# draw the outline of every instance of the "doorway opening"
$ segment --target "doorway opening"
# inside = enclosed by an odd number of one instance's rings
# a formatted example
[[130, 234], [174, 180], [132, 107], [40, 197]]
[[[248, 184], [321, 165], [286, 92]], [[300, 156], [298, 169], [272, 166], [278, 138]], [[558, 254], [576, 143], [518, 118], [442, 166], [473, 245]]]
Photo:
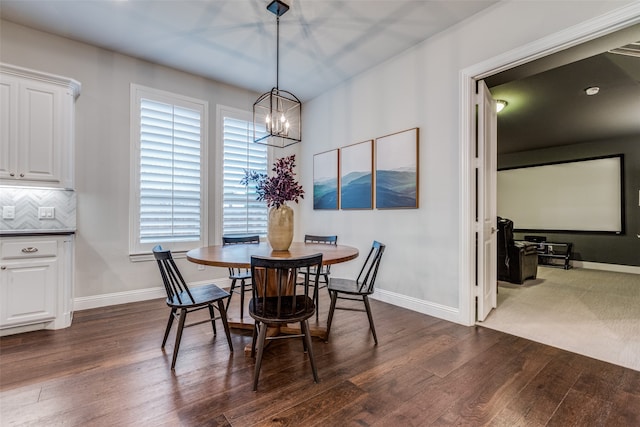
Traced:
[[[583, 33], [579, 39], [566, 40], [561, 44], [565, 46], [568, 44], [573, 46], [578, 50], [583, 52], [593, 52], [593, 49], [602, 49], [603, 42], [614, 40], [616, 36], [624, 36], [624, 30], [636, 25], [640, 19], [637, 15], [632, 19], [627, 20], [614, 16], [604, 17], [599, 22], [599, 26], [586, 24], [580, 28]], [[542, 50], [537, 53], [533, 53], [510, 62], [503, 61], [501, 62], [497, 60], [494, 65], [494, 69], [490, 71], [491, 66], [486, 66], [482, 69], [471, 70], [464, 76], [470, 80], [462, 83], [470, 88], [470, 87], [478, 81], [487, 79], [496, 74], [514, 70], [521, 72], [523, 70], [516, 70], [520, 64], [532, 64], [541, 58], [547, 64], [551, 64], [551, 57], [558, 59], [561, 53], [555, 51], [560, 44], [557, 43], [558, 38], [556, 38], [556, 43], [551, 42]], [[467, 248], [463, 253], [472, 257], [474, 270], [469, 271], [468, 279], [473, 279], [477, 278], [478, 283], [468, 283], [469, 295], [481, 295], [486, 285], [482, 283], [481, 277], [475, 269], [475, 265], [480, 263], [488, 254], [482, 252], [482, 246], [476, 246], [471, 248]], [[475, 214], [477, 207], [477, 203], [483, 203], [479, 199], [476, 203], [477, 193], [473, 193], [472, 196], [467, 199], [470, 203], [470, 209], [465, 211], [469, 213], [467, 219], [471, 220], [475, 216], [471, 212]], [[464, 153], [470, 155], [475, 152], [475, 139], [465, 141], [468, 143], [464, 146]], [[472, 162], [467, 165], [470, 171], [465, 178], [472, 180], [477, 173]], [[473, 302], [469, 317], [475, 319], [476, 315], [475, 300]], [[472, 222], [468, 229], [469, 232], [475, 232], [476, 225]], [[471, 183], [469, 187], [473, 192], [477, 187], [474, 181], [470, 181]], [[626, 43], [622, 42], [616, 46], [616, 41], [606, 49], [610, 49]], [[478, 168], [487, 167], [486, 163], [478, 165]], [[467, 241], [475, 241], [475, 235], [473, 239], [468, 238]], [[590, 56], [586, 53], [583, 53], [584, 57]], [[601, 50], [590, 55], [601, 53]], [[581, 59], [574, 57], [573, 61]], [[623, 366], [634, 367], [632, 366], [623, 364]], [[479, 223], [483, 218], [478, 218]], [[481, 236], [476, 239], [481, 241]], [[464, 129], [469, 131], [470, 127]], [[570, 52], [562, 51], [565, 54]], [[468, 94], [472, 93], [471, 88]], [[468, 133], [463, 134], [468, 137]]]
[[476, 183], [477, 169], [486, 167], [483, 163], [476, 162], [476, 140], [475, 123], [476, 101], [476, 86], [477, 82], [494, 75], [511, 70], [517, 70], [520, 65], [527, 64], [540, 60], [547, 64], [558, 59], [571, 48], [575, 48], [574, 54], [581, 51], [585, 58], [587, 50], [595, 48], [588, 43], [593, 41], [596, 45], [610, 41], [612, 36], [640, 23], [640, 15], [635, 5], [629, 5], [625, 14], [618, 10], [523, 47], [509, 55], [501, 56], [466, 69], [461, 72], [461, 124], [461, 180], [462, 190], [460, 194], [461, 220], [460, 265], [463, 266], [460, 276], [460, 299], [459, 304], [462, 321], [469, 325], [475, 324], [476, 314], [476, 295], [482, 295], [486, 287], [476, 269], [484, 260], [486, 255], [481, 248], [476, 246], [476, 241], [483, 241], [483, 235], [476, 235], [477, 226], [484, 218], [476, 217], [478, 198]]

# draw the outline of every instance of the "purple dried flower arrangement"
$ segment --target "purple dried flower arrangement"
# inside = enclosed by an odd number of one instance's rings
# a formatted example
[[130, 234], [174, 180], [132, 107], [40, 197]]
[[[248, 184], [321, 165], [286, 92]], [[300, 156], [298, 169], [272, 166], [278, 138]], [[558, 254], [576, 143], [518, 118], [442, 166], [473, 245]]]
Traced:
[[299, 198], [303, 198], [304, 191], [301, 185], [294, 179], [295, 155], [277, 159], [272, 170], [276, 174], [272, 176], [250, 170], [245, 170], [245, 177], [241, 180], [241, 184], [246, 185], [250, 183], [255, 183], [258, 201], [266, 201], [269, 208], [273, 207], [277, 208], [289, 201], [299, 202]]

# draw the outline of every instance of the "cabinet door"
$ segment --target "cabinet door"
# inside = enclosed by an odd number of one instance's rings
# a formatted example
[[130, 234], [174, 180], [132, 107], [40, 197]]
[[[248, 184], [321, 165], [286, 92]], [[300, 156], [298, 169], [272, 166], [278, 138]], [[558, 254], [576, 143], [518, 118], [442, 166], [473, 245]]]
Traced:
[[16, 325], [23, 325], [56, 319], [56, 298], [57, 260], [32, 260], [5, 262], [0, 271], [0, 327], [4, 327]]
[[18, 108], [18, 95], [19, 85], [17, 79], [7, 76], [2, 75], [0, 82], [0, 179], [15, 179], [17, 171], [17, 154]]
[[19, 163], [18, 167], [20, 179], [59, 184], [61, 180], [61, 151], [63, 147], [63, 122], [61, 117], [62, 105], [62, 90], [55, 86], [37, 82], [27, 81], [21, 83], [19, 101]]
[[0, 63], [0, 184], [73, 189], [73, 158], [74, 104], [80, 85], [76, 81], [35, 71]]

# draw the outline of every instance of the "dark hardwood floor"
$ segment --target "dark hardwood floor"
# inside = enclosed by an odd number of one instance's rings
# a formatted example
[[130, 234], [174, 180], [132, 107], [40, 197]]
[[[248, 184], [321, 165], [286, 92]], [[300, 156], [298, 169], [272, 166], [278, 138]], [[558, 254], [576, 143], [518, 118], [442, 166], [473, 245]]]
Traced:
[[[175, 372], [170, 371], [173, 333], [164, 352], [160, 348], [168, 310], [162, 299], [76, 312], [72, 327], [56, 331], [39, 331], [0, 338], [0, 426], [75, 426], [242, 426], [265, 425], [339, 426], [350, 425], [401, 426], [451, 425], [540, 426], [640, 426], [640, 373], [488, 329], [462, 326], [375, 301], [372, 305], [380, 344], [374, 347], [364, 312], [337, 311], [329, 343], [313, 339], [320, 383], [314, 384], [308, 360], [298, 340], [276, 340], [266, 349], [258, 392], [252, 392], [253, 360], [242, 350], [252, 339], [249, 331], [232, 330], [235, 352], [231, 354], [220, 324], [215, 339], [207, 323], [185, 330]], [[328, 299], [323, 291], [322, 313], [326, 319]]]

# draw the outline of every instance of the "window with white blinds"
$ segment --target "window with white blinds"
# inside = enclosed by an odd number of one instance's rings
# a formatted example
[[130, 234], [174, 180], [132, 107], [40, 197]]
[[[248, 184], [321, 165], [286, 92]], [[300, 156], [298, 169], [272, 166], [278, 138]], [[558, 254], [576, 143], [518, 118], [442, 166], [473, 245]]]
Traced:
[[205, 245], [206, 192], [204, 143], [206, 130], [206, 102], [144, 88], [134, 85], [136, 110], [138, 114], [135, 123], [137, 129], [135, 133], [136, 160], [135, 213], [132, 217], [134, 234], [132, 241], [131, 253], [145, 253], [157, 244], [175, 251], [182, 251]]
[[240, 114], [222, 110], [223, 144], [223, 220], [222, 229], [223, 235], [234, 234], [258, 234], [266, 237], [268, 212], [265, 202], [256, 202], [256, 194], [254, 185], [245, 186], [240, 183], [247, 169], [267, 173], [267, 165], [268, 161], [267, 146], [260, 144], [253, 143], [252, 121], [241, 118]]

